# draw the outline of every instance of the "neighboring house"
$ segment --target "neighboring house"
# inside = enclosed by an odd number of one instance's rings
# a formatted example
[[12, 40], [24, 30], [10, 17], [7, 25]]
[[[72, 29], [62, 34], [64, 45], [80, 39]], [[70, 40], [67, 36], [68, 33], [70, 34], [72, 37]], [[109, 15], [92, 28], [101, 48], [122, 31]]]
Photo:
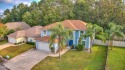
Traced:
[[[73, 38], [67, 41], [66, 40], [67, 45], [72, 46], [70, 45], [74, 45], [76, 47], [78, 45], [78, 41], [80, 36], [80, 34], [84, 34], [86, 30], [86, 25], [87, 23], [80, 20], [66, 20], [62, 22], [61, 21], [62, 25], [66, 28], [70, 28], [69, 29], [73, 30]], [[48, 29], [49, 29], [57, 25], [57, 23], [53, 23], [53, 24], [48, 25], [44, 27], [43, 28], [41, 32], [41, 37], [40, 38], [36, 38], [36, 49], [39, 49], [47, 51], [51, 51], [49, 48], [49, 41], [51, 33]], [[82, 43], [85, 47], [87, 49], [91, 48], [90, 47], [90, 38], [89, 37], [87, 38], [83, 38]], [[56, 45], [55, 43], [54, 46], [57, 50], [58, 46], [57, 43]], [[56, 49], [55, 51], [57, 51]]]
[[28, 23], [22, 22], [10, 22], [5, 24], [9, 30], [20, 31], [18, 30], [23, 30], [31, 28], [32, 27], [27, 24]]
[[8, 42], [12, 43], [16, 43], [27, 42], [35, 42], [35, 40], [33, 40], [37, 37], [40, 37], [40, 33], [41, 33], [42, 26], [34, 26], [34, 27], [24, 30], [17, 31], [9, 35], [8, 36]]
[[15, 43], [26, 42], [27, 40], [25, 36], [25, 30], [20, 30], [22, 31], [18, 31], [13, 33], [9, 35], [8, 36], [8, 42], [11, 43]]
[[41, 26], [35, 26], [31, 28], [30, 28], [25, 31], [28, 43], [29, 42], [35, 42], [35, 38], [38, 37], [40, 37], [41, 31], [43, 27]]

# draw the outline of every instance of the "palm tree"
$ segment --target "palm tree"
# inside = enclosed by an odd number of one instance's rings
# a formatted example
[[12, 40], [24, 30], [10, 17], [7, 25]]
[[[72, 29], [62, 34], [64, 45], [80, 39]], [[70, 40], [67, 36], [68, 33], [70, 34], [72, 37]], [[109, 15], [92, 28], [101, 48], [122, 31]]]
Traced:
[[114, 24], [116, 23], [110, 22], [108, 25], [108, 30], [107, 28], [106, 32], [108, 36], [108, 47], [111, 46], [111, 51], [112, 49], [114, 37], [122, 37], [123, 38], [124, 37], [124, 33], [122, 32], [123, 26], [119, 25]]
[[59, 55], [59, 59], [61, 59], [61, 57], [60, 53], [61, 49], [65, 47], [65, 44], [67, 40], [71, 37], [72, 33], [72, 31], [70, 29], [64, 28], [62, 24], [60, 23], [58, 23], [57, 26], [54, 27], [50, 29], [51, 34], [50, 43], [49, 47], [53, 47], [52, 46], [55, 42], [54, 43], [55, 39], [59, 38], [58, 39], [58, 43]]
[[[95, 36], [97, 36], [103, 39], [101, 36], [101, 35], [99, 35], [100, 32], [103, 32], [103, 28], [95, 24], [91, 24], [91, 23], [87, 24], [87, 30], [86, 30], [86, 33], [83, 35], [80, 36], [80, 38], [79, 38], [79, 43], [81, 43], [82, 40], [84, 36], [84, 38], [90, 37], [91, 40], [91, 43], [90, 42], [91, 46], [90, 46], [90, 52], [92, 52], [92, 45], [93, 45], [93, 42], [95, 38]], [[97, 34], [97, 35], [96, 35]]]

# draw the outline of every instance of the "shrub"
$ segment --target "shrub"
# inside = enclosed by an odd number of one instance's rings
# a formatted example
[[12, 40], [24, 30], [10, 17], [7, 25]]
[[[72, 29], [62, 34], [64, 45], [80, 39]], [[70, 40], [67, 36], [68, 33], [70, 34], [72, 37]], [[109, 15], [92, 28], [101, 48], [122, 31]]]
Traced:
[[51, 49], [51, 52], [54, 52], [54, 47], [49, 48]]
[[25, 41], [21, 42], [24, 43], [25, 43]]
[[26, 44], [35, 45], [35, 43], [33, 42], [26, 42]]
[[77, 51], [83, 51], [84, 47], [82, 44], [78, 44], [76, 48]]

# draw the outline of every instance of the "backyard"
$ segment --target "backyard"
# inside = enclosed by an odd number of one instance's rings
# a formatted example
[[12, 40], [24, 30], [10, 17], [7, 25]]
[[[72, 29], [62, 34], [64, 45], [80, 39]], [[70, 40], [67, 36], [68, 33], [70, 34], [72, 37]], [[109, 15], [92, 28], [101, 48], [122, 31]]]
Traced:
[[80, 51], [71, 50], [66, 53], [63, 55], [62, 54], [62, 58], [61, 60], [57, 60], [59, 59], [57, 58], [48, 57], [43, 60], [33, 67], [32, 70], [104, 70], [105, 66], [106, 56], [107, 47], [101, 46], [93, 46], [92, 50], [93, 52], [91, 53]]
[[125, 48], [115, 47], [113, 47], [113, 50], [109, 50], [108, 55], [107, 63], [106, 68], [106, 70], [125, 70]]
[[6, 48], [2, 50], [0, 50], [0, 55], [2, 55], [4, 57], [7, 55], [11, 56], [9, 57], [12, 58], [30, 49], [34, 47], [33, 45], [25, 44], [18, 46], [11, 46]]

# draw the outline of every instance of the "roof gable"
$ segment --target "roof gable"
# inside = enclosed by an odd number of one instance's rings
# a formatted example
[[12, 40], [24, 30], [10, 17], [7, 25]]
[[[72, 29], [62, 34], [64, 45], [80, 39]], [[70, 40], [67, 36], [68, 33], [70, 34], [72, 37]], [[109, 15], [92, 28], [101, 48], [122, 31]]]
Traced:
[[[74, 30], [86, 30], [86, 25], [87, 23], [80, 20], [64, 20], [66, 21], [62, 21], [62, 25], [67, 28]], [[58, 22], [51, 24], [44, 27], [43, 30], [47, 30], [57, 25]]]
[[7, 36], [9, 37], [16, 38], [25, 37], [25, 30], [22, 30], [15, 32]]
[[35, 26], [31, 28], [30, 28], [25, 31], [26, 33], [26, 37], [32, 37], [40, 35], [41, 31], [43, 27], [41, 26]]
[[34, 26], [34, 27], [24, 30], [17, 31], [7, 36], [10, 37], [14, 38], [25, 37], [35, 37], [40, 36], [41, 31], [42, 27], [43, 26]]
[[24, 22], [10, 22], [5, 24], [9, 30], [15, 30], [15, 31], [28, 29], [32, 26], [30, 26], [26, 23]]

